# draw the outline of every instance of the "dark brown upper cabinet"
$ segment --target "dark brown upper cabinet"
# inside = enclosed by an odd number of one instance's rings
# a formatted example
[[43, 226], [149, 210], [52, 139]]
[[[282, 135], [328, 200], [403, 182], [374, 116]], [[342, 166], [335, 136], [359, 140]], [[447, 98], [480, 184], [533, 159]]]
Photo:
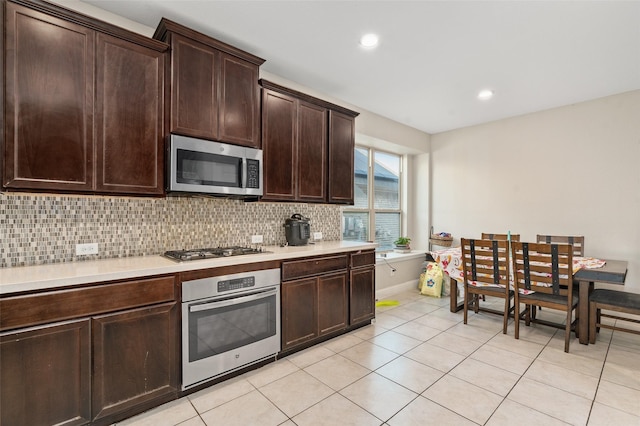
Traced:
[[327, 109], [275, 91], [264, 89], [263, 94], [263, 146], [265, 182], [263, 200], [287, 201], [326, 202], [327, 133], [328, 113]]
[[165, 53], [169, 47], [165, 44], [39, 0], [14, 0], [6, 2], [4, 21], [6, 70], [3, 187], [9, 189], [159, 195], [163, 193], [163, 157]]
[[353, 204], [353, 156], [355, 132], [355, 118], [358, 113], [262, 79], [260, 81], [262, 88], [262, 143], [264, 163], [264, 194], [262, 199], [266, 201], [288, 201], [345, 204]]
[[36, 189], [53, 189], [87, 191], [93, 188], [93, 98], [94, 84], [93, 61], [95, 54], [95, 31], [9, 2], [6, 4], [5, 29], [6, 65], [5, 108], [4, 185], [9, 188]]
[[328, 180], [329, 187], [328, 194], [328, 202], [338, 204], [348, 204], [353, 205], [354, 201], [354, 160], [355, 138], [355, 125], [353, 116], [333, 110], [329, 112], [329, 147]]
[[156, 50], [134, 44], [108, 35], [98, 34], [96, 54], [96, 94], [95, 98], [96, 146], [96, 190], [100, 192], [121, 193], [162, 194], [164, 185], [163, 177], [164, 129], [164, 106], [162, 93], [164, 89], [164, 54]]
[[269, 90], [263, 89], [262, 96], [262, 140], [264, 177], [263, 194], [262, 200], [280, 200], [287, 201], [296, 199], [297, 177], [296, 169], [297, 163], [297, 102], [295, 98]]
[[265, 60], [169, 20], [163, 17], [153, 37], [171, 44], [171, 92], [169, 132], [189, 136], [251, 147], [260, 148], [260, 108], [258, 78], [259, 74], [259, 67]]

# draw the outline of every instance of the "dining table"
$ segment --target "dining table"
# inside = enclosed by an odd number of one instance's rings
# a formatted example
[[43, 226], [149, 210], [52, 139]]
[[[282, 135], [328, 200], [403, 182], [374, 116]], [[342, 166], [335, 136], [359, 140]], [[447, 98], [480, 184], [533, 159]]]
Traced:
[[[602, 259], [574, 256], [574, 283], [578, 284], [579, 299], [578, 306], [578, 337], [581, 344], [588, 344], [589, 304], [589, 294], [593, 289], [596, 282], [609, 284], [624, 285], [627, 272], [628, 262], [620, 260]], [[450, 312], [457, 312], [463, 308], [463, 303], [458, 301], [458, 283], [463, 283], [462, 255], [460, 246], [441, 250], [430, 251], [429, 253], [433, 259], [443, 270], [449, 278]]]
[[574, 273], [574, 282], [578, 282], [579, 288], [579, 300], [578, 304], [579, 322], [579, 342], [585, 345], [589, 343], [588, 333], [589, 315], [589, 293], [593, 290], [595, 282], [609, 284], [624, 285], [628, 265], [627, 261], [604, 259], [605, 263], [601, 268], [583, 268]]

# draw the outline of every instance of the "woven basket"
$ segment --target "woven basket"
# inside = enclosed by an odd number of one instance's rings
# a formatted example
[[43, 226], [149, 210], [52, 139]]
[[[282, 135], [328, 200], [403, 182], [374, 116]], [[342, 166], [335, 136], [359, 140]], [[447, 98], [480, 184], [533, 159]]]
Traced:
[[431, 244], [440, 246], [445, 247], [449, 247], [452, 245], [453, 239], [452, 237], [443, 237], [439, 235], [435, 234], [430, 235], [430, 240]]

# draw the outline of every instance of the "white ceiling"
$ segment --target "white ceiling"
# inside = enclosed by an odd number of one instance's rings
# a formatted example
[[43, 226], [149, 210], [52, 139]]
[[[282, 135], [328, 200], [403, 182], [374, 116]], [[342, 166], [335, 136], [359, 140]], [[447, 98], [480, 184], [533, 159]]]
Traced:
[[[624, 92], [640, 89], [640, 1], [313, 1], [117, 0], [83, 0], [90, 4], [154, 28], [163, 16], [266, 59], [264, 70], [331, 96], [431, 134]], [[359, 36], [373, 31], [380, 36], [380, 45], [372, 51], [358, 45]], [[482, 102], [476, 99], [477, 92], [485, 87], [495, 91], [494, 99]]]

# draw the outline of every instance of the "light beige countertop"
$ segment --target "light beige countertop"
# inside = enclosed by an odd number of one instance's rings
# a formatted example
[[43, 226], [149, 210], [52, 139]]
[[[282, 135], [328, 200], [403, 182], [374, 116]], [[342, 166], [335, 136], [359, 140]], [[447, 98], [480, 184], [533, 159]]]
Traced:
[[177, 262], [158, 255], [105, 259], [7, 268], [0, 268], [0, 295], [68, 286], [174, 273], [202, 269], [233, 265], [247, 264], [266, 261], [289, 259], [351, 251], [374, 249], [378, 244], [346, 241], [328, 241], [302, 246], [263, 246], [266, 253], [181, 262]]

